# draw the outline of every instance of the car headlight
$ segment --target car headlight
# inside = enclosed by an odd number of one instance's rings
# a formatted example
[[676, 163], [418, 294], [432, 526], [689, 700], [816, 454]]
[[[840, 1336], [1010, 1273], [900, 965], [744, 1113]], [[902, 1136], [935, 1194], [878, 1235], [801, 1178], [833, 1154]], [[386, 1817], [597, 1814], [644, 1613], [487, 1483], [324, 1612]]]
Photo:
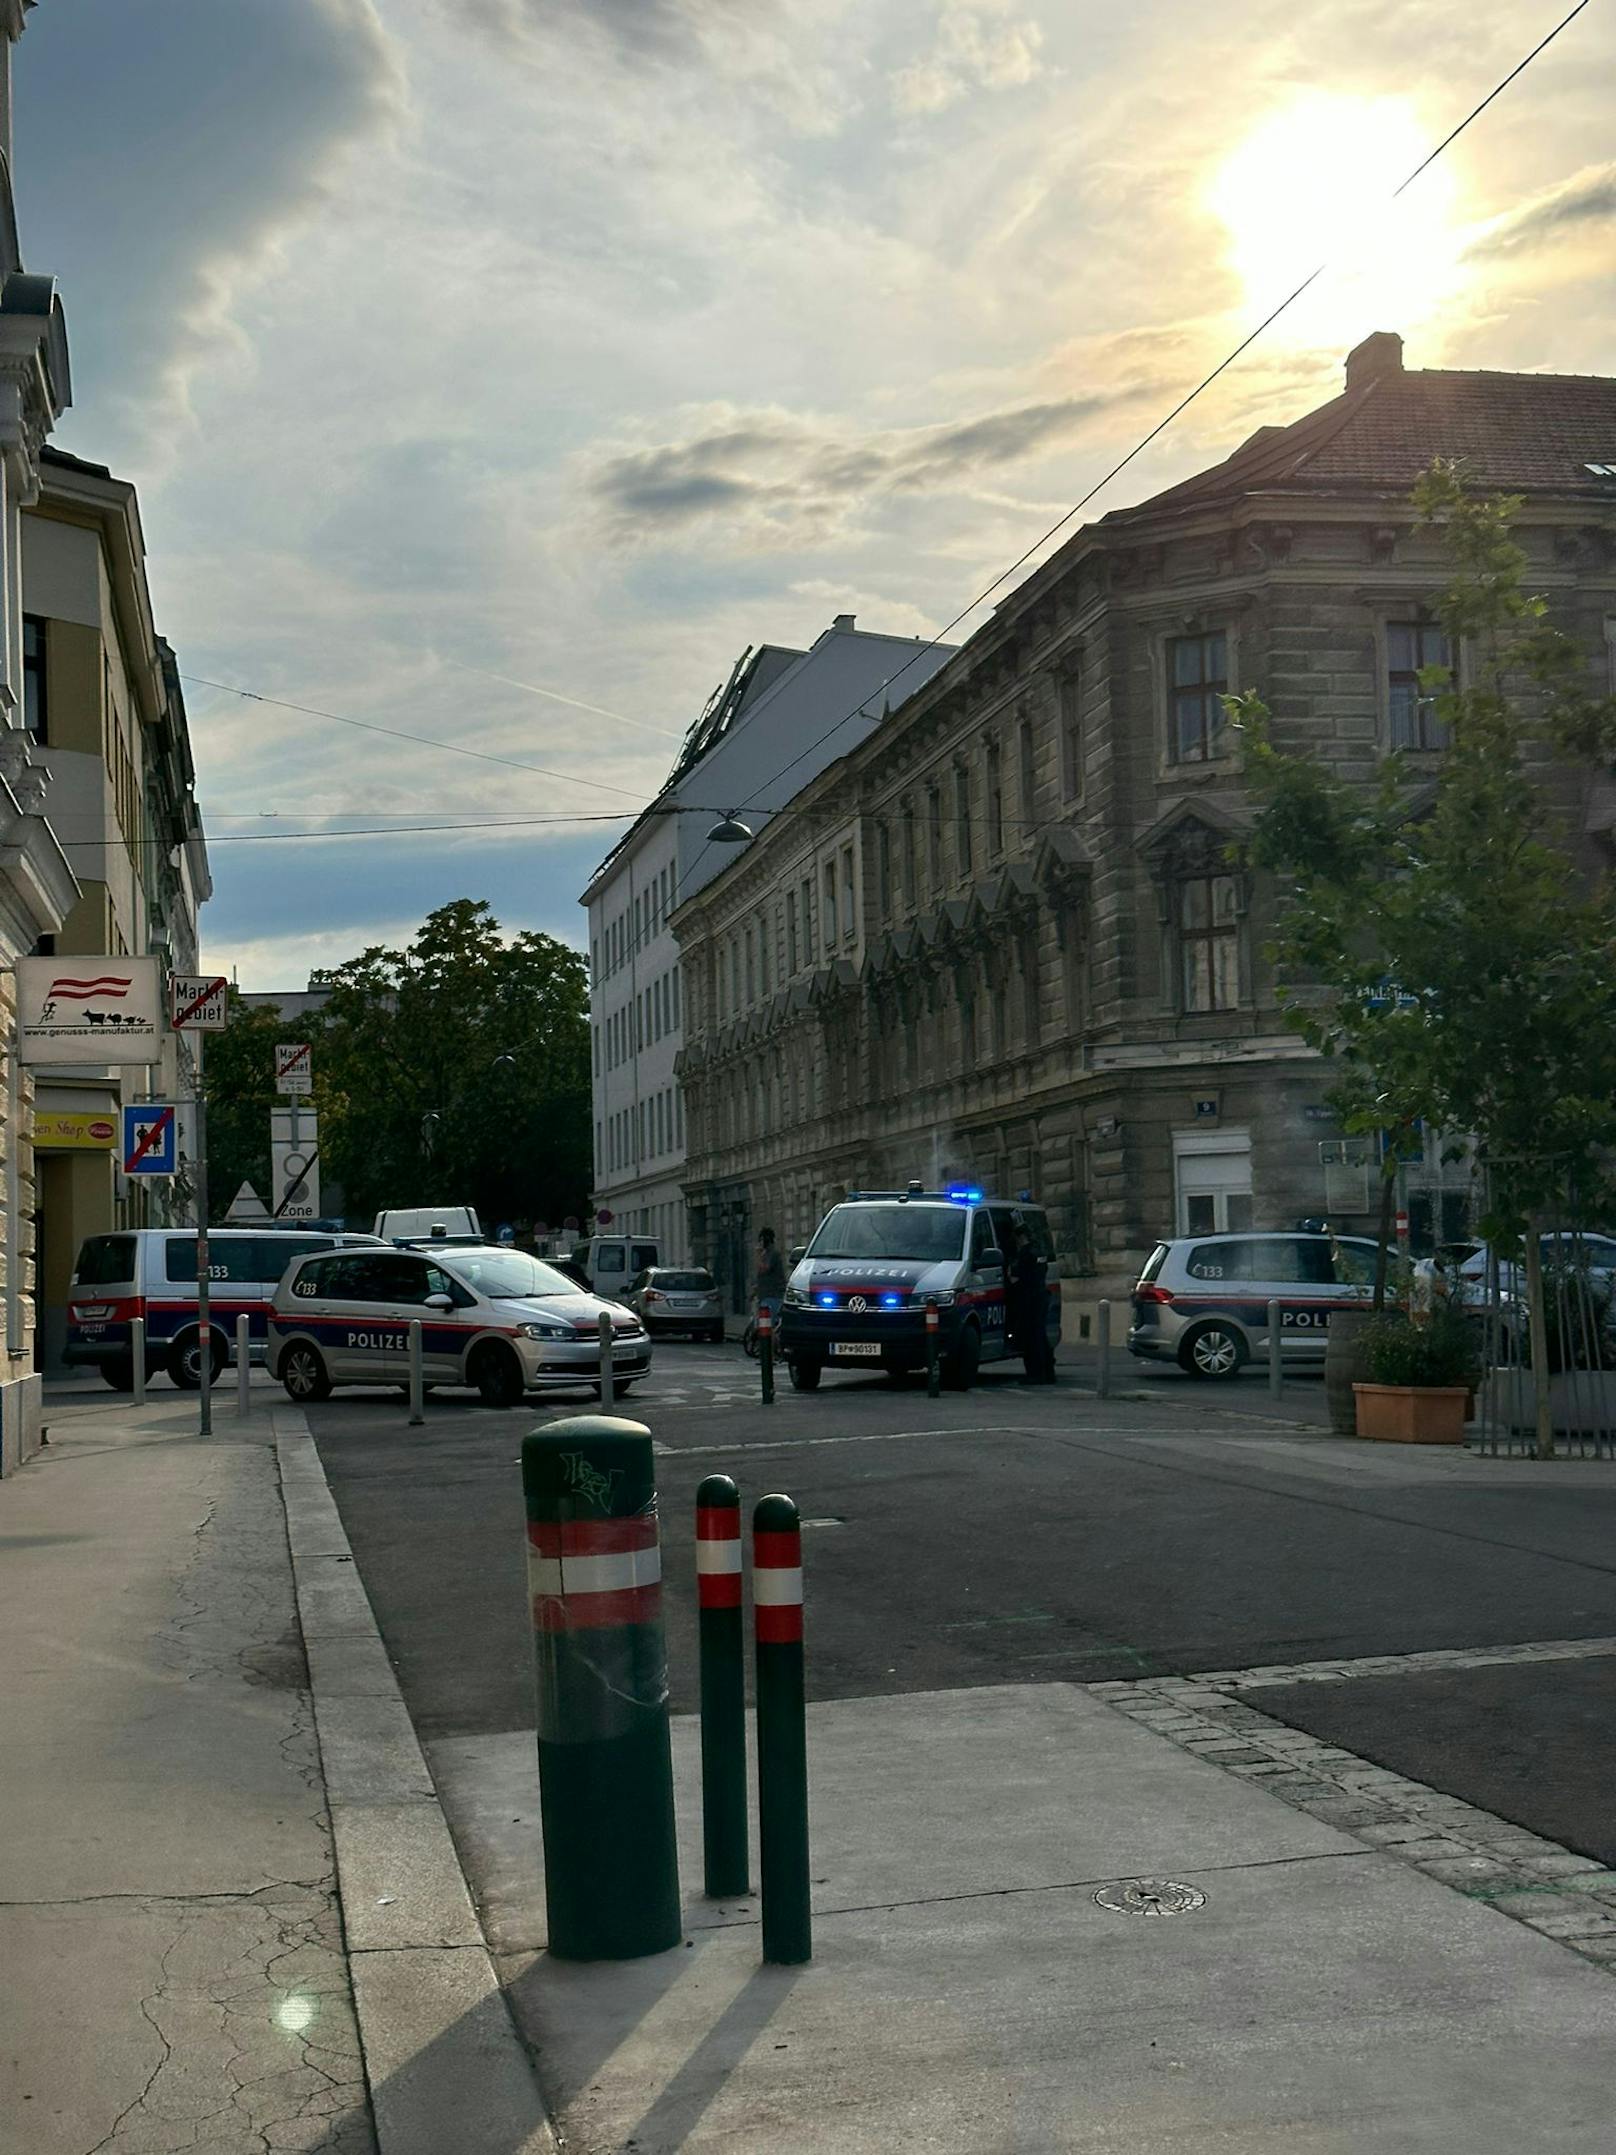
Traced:
[[575, 1339], [579, 1336], [571, 1326], [554, 1323], [528, 1322], [517, 1327], [519, 1336], [534, 1340], [558, 1340]]
[[939, 1307], [953, 1306], [957, 1295], [951, 1290], [915, 1291], [912, 1299], [923, 1308], [928, 1301], [934, 1303]]
[[807, 1292], [792, 1285], [787, 1285], [782, 1299], [786, 1306], [803, 1307], [807, 1306], [809, 1298]]

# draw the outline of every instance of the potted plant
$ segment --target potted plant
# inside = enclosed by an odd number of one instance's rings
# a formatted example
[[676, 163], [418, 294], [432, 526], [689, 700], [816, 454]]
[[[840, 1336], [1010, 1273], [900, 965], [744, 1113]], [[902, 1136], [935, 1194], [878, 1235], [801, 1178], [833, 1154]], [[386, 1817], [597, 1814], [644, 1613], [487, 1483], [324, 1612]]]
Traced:
[[1381, 1315], [1361, 1334], [1361, 1350], [1369, 1381], [1354, 1383], [1358, 1435], [1383, 1442], [1462, 1443], [1466, 1409], [1476, 1377], [1476, 1349], [1473, 1329], [1462, 1311], [1439, 1304], [1421, 1322], [1398, 1310]]

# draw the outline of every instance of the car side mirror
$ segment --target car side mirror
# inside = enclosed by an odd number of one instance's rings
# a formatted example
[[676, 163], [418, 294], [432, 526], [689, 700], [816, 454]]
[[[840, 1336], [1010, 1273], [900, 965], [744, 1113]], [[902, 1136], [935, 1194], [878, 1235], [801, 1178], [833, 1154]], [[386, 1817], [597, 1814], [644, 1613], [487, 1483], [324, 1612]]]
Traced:
[[992, 1249], [981, 1254], [977, 1261], [977, 1270], [985, 1272], [1004, 1269], [1004, 1258], [1001, 1252]]
[[454, 1306], [452, 1297], [448, 1293], [438, 1292], [427, 1295], [422, 1306], [426, 1309], [440, 1311], [451, 1310]]
[[788, 1265], [793, 1268], [802, 1261], [806, 1253], [806, 1245], [800, 1245], [791, 1249], [788, 1255]]

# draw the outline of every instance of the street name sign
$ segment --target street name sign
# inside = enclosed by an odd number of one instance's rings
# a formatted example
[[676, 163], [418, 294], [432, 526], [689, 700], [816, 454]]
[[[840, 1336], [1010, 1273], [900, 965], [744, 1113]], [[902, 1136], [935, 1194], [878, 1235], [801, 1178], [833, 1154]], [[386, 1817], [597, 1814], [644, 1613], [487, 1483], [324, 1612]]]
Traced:
[[121, 1165], [125, 1175], [155, 1175], [176, 1173], [177, 1164], [177, 1116], [174, 1104], [150, 1102], [122, 1107]]
[[16, 967], [20, 1059], [24, 1065], [118, 1065], [154, 1062], [161, 1057], [164, 1032], [158, 959], [93, 956], [19, 958]]

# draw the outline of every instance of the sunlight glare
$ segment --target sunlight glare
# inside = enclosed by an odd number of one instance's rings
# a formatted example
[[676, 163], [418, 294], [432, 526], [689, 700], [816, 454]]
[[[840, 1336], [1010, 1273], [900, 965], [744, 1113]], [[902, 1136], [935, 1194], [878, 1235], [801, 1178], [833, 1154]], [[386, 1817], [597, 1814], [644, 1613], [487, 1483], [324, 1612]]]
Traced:
[[1265, 312], [1326, 259], [1332, 269], [1278, 328], [1288, 342], [1358, 337], [1375, 327], [1405, 331], [1430, 317], [1454, 289], [1462, 240], [1454, 222], [1456, 175], [1440, 160], [1396, 202], [1387, 199], [1436, 140], [1408, 100], [1304, 92], [1257, 123], [1214, 173], [1207, 201], [1228, 232], [1227, 260], [1241, 278], [1246, 311]]

